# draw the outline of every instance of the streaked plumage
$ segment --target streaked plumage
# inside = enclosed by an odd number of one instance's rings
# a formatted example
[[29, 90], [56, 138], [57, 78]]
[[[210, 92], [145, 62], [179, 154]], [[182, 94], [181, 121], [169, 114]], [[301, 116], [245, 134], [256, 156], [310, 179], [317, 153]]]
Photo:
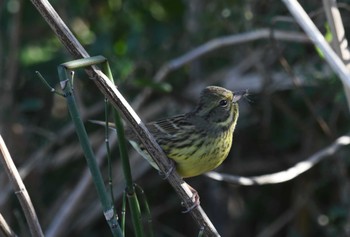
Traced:
[[[247, 93], [245, 92], [232, 92], [223, 88], [214, 86], [209, 86], [202, 91], [198, 106], [192, 111], [188, 113], [156, 121], [145, 124], [169, 158], [175, 162], [177, 172], [184, 178], [189, 177], [196, 176], [214, 169], [220, 165], [226, 158], [231, 148], [233, 134], [237, 121], [239, 113], [238, 100]], [[137, 151], [150, 162], [153, 167], [158, 168], [146, 151], [138, 138], [131, 129], [127, 129], [126, 134], [130, 142]]]

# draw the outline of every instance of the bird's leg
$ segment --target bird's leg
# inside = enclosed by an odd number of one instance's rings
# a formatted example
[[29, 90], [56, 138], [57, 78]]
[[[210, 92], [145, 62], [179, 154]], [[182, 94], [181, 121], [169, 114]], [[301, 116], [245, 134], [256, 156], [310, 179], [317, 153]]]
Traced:
[[194, 204], [185, 210], [181, 212], [183, 213], [187, 213], [189, 212], [198, 206], [199, 206], [200, 202], [200, 198], [198, 193], [195, 189], [185, 182], [182, 184], [185, 189], [185, 190], [189, 196], [189, 193], [186, 191], [188, 191], [192, 194], [191, 198], [193, 203]]
[[193, 187], [186, 183], [186, 184], [189, 188], [192, 193], [192, 201], [195, 203], [193, 204], [199, 205], [200, 203], [200, 198], [198, 193]]

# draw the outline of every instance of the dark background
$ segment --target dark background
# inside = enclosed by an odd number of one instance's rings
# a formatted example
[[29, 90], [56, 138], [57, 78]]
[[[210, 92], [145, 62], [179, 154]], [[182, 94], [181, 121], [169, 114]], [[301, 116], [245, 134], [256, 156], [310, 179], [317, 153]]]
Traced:
[[[310, 42], [292, 42], [269, 38], [249, 41], [215, 50], [167, 74], [162, 82], [155, 82], [154, 77], [162, 65], [217, 37], [271, 29], [302, 33], [281, 1], [257, 1], [207, 1], [123, 0], [85, 1], [54, 0], [50, 2], [91, 55], [103, 55], [108, 58], [119, 89], [145, 122], [189, 111], [195, 106], [201, 90], [208, 85], [220, 85], [232, 90], [249, 89], [249, 99], [241, 102], [241, 112], [230, 156], [217, 171], [242, 176], [255, 176], [284, 170], [315, 153], [349, 131], [349, 110], [341, 82]], [[24, 180], [44, 230], [48, 234], [61, 211], [68, 206], [70, 196], [78, 190], [86, 165], [67, 111], [64, 98], [52, 94], [36, 76], [35, 71], [39, 71], [53, 87], [59, 89], [57, 65], [72, 59], [40, 15], [28, 0], [0, 1], [0, 131]], [[271, 185], [247, 187], [220, 182], [201, 176], [186, 180], [200, 193], [202, 206], [222, 236], [347, 236], [349, 232], [349, 148], [343, 148], [334, 155], [323, 160], [309, 171], [288, 182]], [[198, 229], [190, 215], [180, 213], [183, 209], [176, 194], [165, 180], [141, 158], [130, 149], [135, 182], [143, 188], [150, 204], [156, 236], [197, 236]], [[86, 192], [82, 193], [70, 210], [60, 236], [111, 236], [100, 209], [94, 186], [90, 183]], [[75, 87], [80, 109], [85, 119], [103, 119], [104, 113], [103, 96], [82, 71], [76, 71]], [[23, 214], [6, 175], [0, 165], [0, 212], [20, 236], [28, 236]], [[321, 1], [312, 0], [300, 2], [323, 34], [330, 35]], [[124, 186], [120, 169], [118, 150], [113, 149], [113, 184], [116, 191], [116, 207], [119, 215], [121, 211], [120, 194]], [[104, 130], [87, 122], [87, 128], [95, 150], [103, 149]], [[338, 1], [346, 32], [349, 32], [349, 1]], [[141, 99], [141, 104], [137, 106], [135, 100], [146, 89], [152, 89], [151, 97]], [[133, 236], [131, 221], [127, 219], [127, 236]], [[103, 160], [102, 169], [107, 184], [107, 163]]]

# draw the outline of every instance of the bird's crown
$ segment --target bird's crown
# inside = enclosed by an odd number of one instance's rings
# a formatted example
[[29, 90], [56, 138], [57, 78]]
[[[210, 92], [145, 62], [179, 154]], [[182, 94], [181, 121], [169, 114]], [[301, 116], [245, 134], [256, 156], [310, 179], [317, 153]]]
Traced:
[[200, 115], [204, 115], [210, 112], [212, 109], [220, 107], [223, 108], [227, 107], [231, 102], [232, 104], [233, 97], [233, 93], [230, 91], [224, 88], [216, 86], [207, 86], [201, 93], [200, 100], [196, 109], [196, 112]]

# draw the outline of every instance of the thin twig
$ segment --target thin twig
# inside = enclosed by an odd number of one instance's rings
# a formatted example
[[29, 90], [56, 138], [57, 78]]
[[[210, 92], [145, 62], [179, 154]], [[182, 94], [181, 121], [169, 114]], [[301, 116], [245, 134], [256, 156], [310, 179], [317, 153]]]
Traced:
[[0, 148], [2, 155], [2, 164], [12, 184], [14, 191], [18, 198], [25, 215], [27, 221], [29, 226], [30, 231], [33, 237], [42, 237], [44, 236], [38, 219], [35, 210], [25, 186], [13, 161], [4, 141], [0, 134]]
[[11, 226], [9, 226], [4, 218], [0, 212], [0, 233], [1, 233], [6, 237], [17, 237], [17, 236], [14, 231], [9, 227]]
[[344, 135], [335, 140], [332, 144], [322, 149], [311, 156], [305, 160], [298, 163], [292, 167], [286, 170], [270, 174], [263, 175], [259, 176], [248, 177], [236, 176], [228, 174], [221, 174], [217, 172], [207, 172], [206, 176], [215, 180], [228, 182], [229, 183], [241, 185], [245, 186], [273, 184], [285, 182], [291, 180], [310, 169], [323, 159], [332, 155], [336, 152], [342, 147], [350, 144], [350, 135]]
[[287, 60], [284, 56], [280, 55], [279, 61], [284, 69], [290, 76], [292, 82], [297, 92], [301, 93], [301, 97], [311, 114], [313, 116], [323, 133], [329, 137], [332, 137], [332, 132], [330, 128], [324, 119], [317, 112], [315, 107], [313, 103], [310, 99], [307, 94], [301, 86], [301, 81], [299, 77], [294, 73], [290, 65]]
[[296, 42], [309, 42], [309, 40], [305, 34], [298, 32], [294, 32], [280, 31], [276, 30], [272, 32], [270, 29], [266, 28], [244, 33], [226, 36], [215, 38], [201, 45], [179, 57], [172, 60], [164, 64], [158, 71], [155, 76], [155, 81], [162, 81], [167, 74], [172, 71], [198, 58], [215, 50], [226, 47], [231, 46], [238, 44], [245, 43], [253, 41], [260, 39], [267, 39], [272, 37], [277, 40], [280, 40]]

